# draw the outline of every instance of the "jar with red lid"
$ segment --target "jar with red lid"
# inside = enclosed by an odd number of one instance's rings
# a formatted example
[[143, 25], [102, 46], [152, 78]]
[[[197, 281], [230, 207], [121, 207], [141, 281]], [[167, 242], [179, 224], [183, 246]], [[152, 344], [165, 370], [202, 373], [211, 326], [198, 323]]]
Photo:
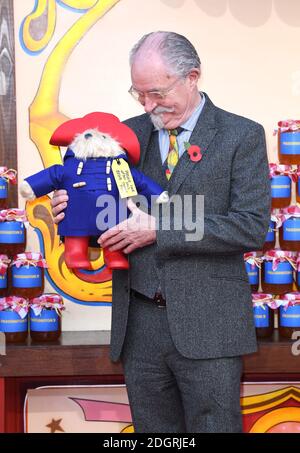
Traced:
[[254, 292], [258, 291], [259, 285], [259, 280], [261, 264], [262, 264], [261, 252], [249, 252], [244, 254], [244, 258], [246, 270], [251, 288], [252, 292]]
[[291, 199], [292, 180], [293, 172], [292, 167], [289, 165], [276, 164], [273, 163], [269, 164], [271, 184], [271, 205], [272, 209], [288, 207], [290, 205]]
[[295, 278], [296, 285], [298, 290], [300, 291], [300, 253], [298, 253], [296, 261], [296, 280]]
[[25, 342], [27, 338], [28, 334], [28, 315], [29, 303], [27, 299], [15, 296], [8, 296], [0, 299], [0, 331], [4, 333], [6, 338], [6, 342], [11, 343], [18, 343]]
[[30, 301], [30, 334], [33, 341], [44, 342], [54, 341], [58, 340], [61, 334], [61, 313], [65, 308], [62, 297], [57, 294], [43, 294], [42, 296], [35, 298]]
[[256, 329], [256, 334], [258, 338], [263, 338], [268, 337], [272, 335], [274, 330], [274, 309], [276, 309], [276, 305], [274, 304], [274, 300], [272, 294], [258, 293], [253, 293], [252, 297], [254, 316], [255, 327]]
[[26, 252], [21, 254], [17, 254], [12, 261], [10, 269], [10, 286], [12, 294], [16, 294], [22, 297], [25, 297], [29, 299], [40, 296], [43, 292], [44, 288], [44, 269], [48, 266], [40, 253], [30, 252]]
[[26, 228], [27, 220], [25, 212], [26, 211], [15, 208], [0, 211], [0, 253], [5, 254], [10, 257], [16, 254], [24, 251], [26, 247]]
[[279, 335], [282, 337], [291, 339], [293, 332], [300, 330], [300, 292], [291, 292], [293, 293], [288, 293], [281, 296], [278, 301], [280, 303], [279, 312], [279, 316], [278, 325]]
[[296, 180], [296, 202], [299, 203], [300, 203], [300, 165], [298, 165], [294, 175], [294, 179]]
[[292, 206], [280, 210], [280, 214], [281, 226], [279, 226], [279, 238], [280, 248], [284, 250], [300, 251], [300, 208], [297, 206]]
[[0, 255], [0, 297], [4, 297], [8, 295], [8, 286], [9, 288], [8, 281], [8, 265], [9, 265], [11, 261], [7, 256], [8, 255]]
[[300, 120], [286, 120], [278, 122], [278, 156], [280, 164], [284, 164], [291, 165], [296, 164], [296, 165], [300, 164]]
[[2, 166], [4, 167], [0, 167], [0, 209], [7, 209], [8, 207], [8, 186], [11, 182], [11, 184], [15, 184], [17, 183], [16, 178], [16, 174], [17, 174], [16, 170], [12, 169], [7, 169], [9, 168]]
[[297, 255], [295, 252], [278, 250], [273, 250], [267, 251], [263, 257], [262, 272], [261, 285], [263, 293], [268, 293], [280, 295], [289, 292], [293, 291], [294, 271], [296, 268], [296, 263]]
[[273, 214], [272, 213], [271, 217], [268, 230], [262, 250], [264, 252], [268, 250], [272, 250], [275, 248], [276, 242], [276, 235], [277, 227], [279, 220], [277, 215]]

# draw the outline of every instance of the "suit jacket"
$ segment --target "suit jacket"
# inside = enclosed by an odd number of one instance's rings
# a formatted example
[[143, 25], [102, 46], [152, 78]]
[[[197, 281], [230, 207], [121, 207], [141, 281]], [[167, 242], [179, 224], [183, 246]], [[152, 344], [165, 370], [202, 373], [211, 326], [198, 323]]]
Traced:
[[[237, 356], [254, 352], [256, 348], [256, 338], [254, 325], [251, 292], [243, 258], [244, 252], [262, 249], [270, 218], [270, 183], [264, 131], [262, 126], [248, 119], [225, 111], [215, 106], [204, 92], [206, 99], [204, 107], [190, 139], [190, 143], [200, 146], [203, 157], [199, 162], [193, 162], [187, 152], [182, 155], [166, 187], [170, 195], [204, 195], [204, 235], [201, 240], [189, 242], [185, 240], [186, 229], [157, 230], [157, 243], [130, 254], [131, 271], [115, 271], [113, 278], [112, 327], [111, 336], [111, 358], [116, 361], [120, 356], [126, 332], [130, 290], [132, 281], [141, 286], [146, 267], [135, 266], [135, 260], [143, 261], [143, 254], [151, 256], [156, 262], [167, 303], [167, 313], [170, 330], [175, 346], [183, 356], [196, 359]], [[153, 129], [150, 119], [146, 114], [125, 121], [135, 132], [140, 140], [142, 152], [139, 166], [147, 174], [157, 172], [157, 181], [161, 176], [161, 167], [154, 168], [147, 160]], [[131, 275], [132, 269], [140, 275]], [[158, 151], [158, 139], [155, 145]]]
[[[73, 151], [69, 148], [66, 153], [64, 159], [64, 165], [54, 165], [43, 170], [27, 178], [26, 179], [37, 197], [45, 195], [56, 189], [66, 189], [69, 197], [68, 205], [65, 211], [65, 216], [58, 226], [58, 233], [62, 236], [98, 236], [107, 229], [112, 227], [128, 217], [128, 212], [125, 201], [120, 199], [116, 182], [112, 171], [111, 170], [112, 163], [117, 157], [111, 158], [100, 157], [96, 158], [89, 158], [85, 161], [80, 175], [77, 174], [78, 163], [83, 161], [75, 157]], [[146, 197], [149, 204], [151, 201], [151, 195], [156, 196], [160, 195], [163, 190], [157, 183], [143, 174], [135, 168], [131, 168], [131, 172], [138, 193]], [[111, 195], [115, 201], [108, 204], [108, 200], [97, 205], [97, 200], [100, 195]], [[100, 229], [101, 224], [97, 222], [97, 216], [105, 208], [105, 221]], [[73, 183], [84, 182], [87, 184], [80, 187], [73, 187]], [[117, 156], [126, 160], [128, 159], [124, 153]], [[110, 181], [110, 191], [108, 188], [108, 177]], [[109, 170], [107, 170], [107, 162], [110, 162]]]

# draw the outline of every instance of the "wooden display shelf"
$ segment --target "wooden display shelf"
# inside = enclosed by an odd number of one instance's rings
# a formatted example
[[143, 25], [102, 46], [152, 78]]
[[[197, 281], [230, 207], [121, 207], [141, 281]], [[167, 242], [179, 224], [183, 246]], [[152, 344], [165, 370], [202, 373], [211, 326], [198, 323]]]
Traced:
[[[110, 362], [109, 353], [110, 331], [81, 331], [79, 332], [63, 332], [60, 340], [54, 343], [33, 343], [29, 338], [26, 344], [14, 345], [8, 345], [5, 356], [0, 355], [0, 432], [23, 432], [23, 405], [28, 390], [47, 385], [108, 385], [124, 383], [122, 364]], [[292, 341], [279, 339], [277, 331], [272, 338], [259, 341], [258, 352], [244, 357], [244, 367], [243, 382], [269, 381], [275, 382], [282, 381], [300, 381], [300, 356], [292, 354]]]
[[[89, 376], [122, 375], [122, 367], [120, 363], [112, 363], [109, 357], [109, 349], [110, 331], [75, 331], [73, 332], [63, 332], [60, 340], [54, 343], [35, 343], [28, 339], [27, 343], [18, 345], [7, 345], [6, 356], [0, 356], [0, 377], [52, 376]], [[250, 379], [255, 375], [273, 375], [271, 377], [294, 374], [300, 374], [300, 356], [292, 354], [292, 348], [293, 342], [289, 340], [283, 340], [278, 337], [278, 333], [276, 330], [272, 338], [259, 340], [258, 352], [248, 355], [244, 357], [244, 378]]]
[[106, 331], [73, 331], [71, 332], [63, 332], [59, 341], [48, 343], [38, 343], [32, 342], [29, 337], [28, 342], [21, 344], [13, 344], [7, 345], [5, 356], [0, 356], [0, 377], [52, 376], [92, 376], [115, 375], [122, 375], [122, 368], [120, 364], [111, 362], [109, 356], [109, 350], [110, 332]]
[[[244, 356], [244, 373], [243, 380], [259, 380], [260, 378], [274, 380], [287, 380], [291, 379], [300, 380], [300, 343], [298, 346], [295, 344], [295, 340], [283, 339], [279, 337], [278, 330], [276, 329], [272, 337], [264, 339], [259, 339], [258, 344], [258, 352]], [[300, 337], [300, 330], [299, 332], [299, 339]], [[295, 353], [292, 352], [296, 349]], [[294, 346], [292, 351], [293, 344]]]

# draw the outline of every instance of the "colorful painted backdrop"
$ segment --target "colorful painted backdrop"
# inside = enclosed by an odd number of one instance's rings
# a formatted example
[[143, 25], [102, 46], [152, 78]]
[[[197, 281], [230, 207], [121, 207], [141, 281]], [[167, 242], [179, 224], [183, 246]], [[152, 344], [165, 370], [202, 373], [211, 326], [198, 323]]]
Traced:
[[[19, 179], [50, 165], [61, 162], [63, 151], [49, 145], [48, 140], [55, 127], [67, 118], [73, 118], [95, 110], [110, 111], [122, 119], [142, 112], [140, 106], [134, 103], [127, 92], [130, 85], [128, 51], [141, 35], [152, 30], [174, 30], [189, 37], [198, 49], [202, 62], [202, 76], [199, 87], [208, 93], [213, 101], [224, 108], [252, 118], [262, 123], [266, 128], [270, 160], [275, 159], [276, 141], [272, 134], [278, 120], [298, 117], [300, 93], [300, 66], [297, 58], [300, 17], [300, 3], [296, 0], [255, 0], [251, 2], [236, 0], [148, 0], [14, 0], [16, 55], [18, 150]], [[85, 276], [78, 278], [66, 268], [63, 258], [63, 248], [55, 234], [56, 228], [50, 217], [49, 197], [27, 206], [31, 225], [28, 250], [42, 249], [50, 266], [47, 277], [47, 290], [59, 292], [65, 296], [67, 308], [63, 324], [64, 330], [109, 329], [110, 321], [111, 281], [105, 277], [102, 256], [94, 252], [94, 270], [102, 280], [97, 285], [87, 282]]]

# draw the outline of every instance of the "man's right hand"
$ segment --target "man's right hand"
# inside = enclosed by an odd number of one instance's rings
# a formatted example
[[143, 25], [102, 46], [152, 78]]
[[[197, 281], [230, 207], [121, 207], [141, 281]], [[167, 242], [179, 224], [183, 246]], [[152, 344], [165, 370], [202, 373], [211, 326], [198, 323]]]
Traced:
[[59, 223], [64, 217], [65, 215], [62, 211], [67, 207], [67, 203], [69, 199], [68, 194], [67, 196], [67, 191], [63, 189], [62, 189], [55, 191], [53, 197], [51, 201], [52, 212], [53, 218], [55, 223]]

